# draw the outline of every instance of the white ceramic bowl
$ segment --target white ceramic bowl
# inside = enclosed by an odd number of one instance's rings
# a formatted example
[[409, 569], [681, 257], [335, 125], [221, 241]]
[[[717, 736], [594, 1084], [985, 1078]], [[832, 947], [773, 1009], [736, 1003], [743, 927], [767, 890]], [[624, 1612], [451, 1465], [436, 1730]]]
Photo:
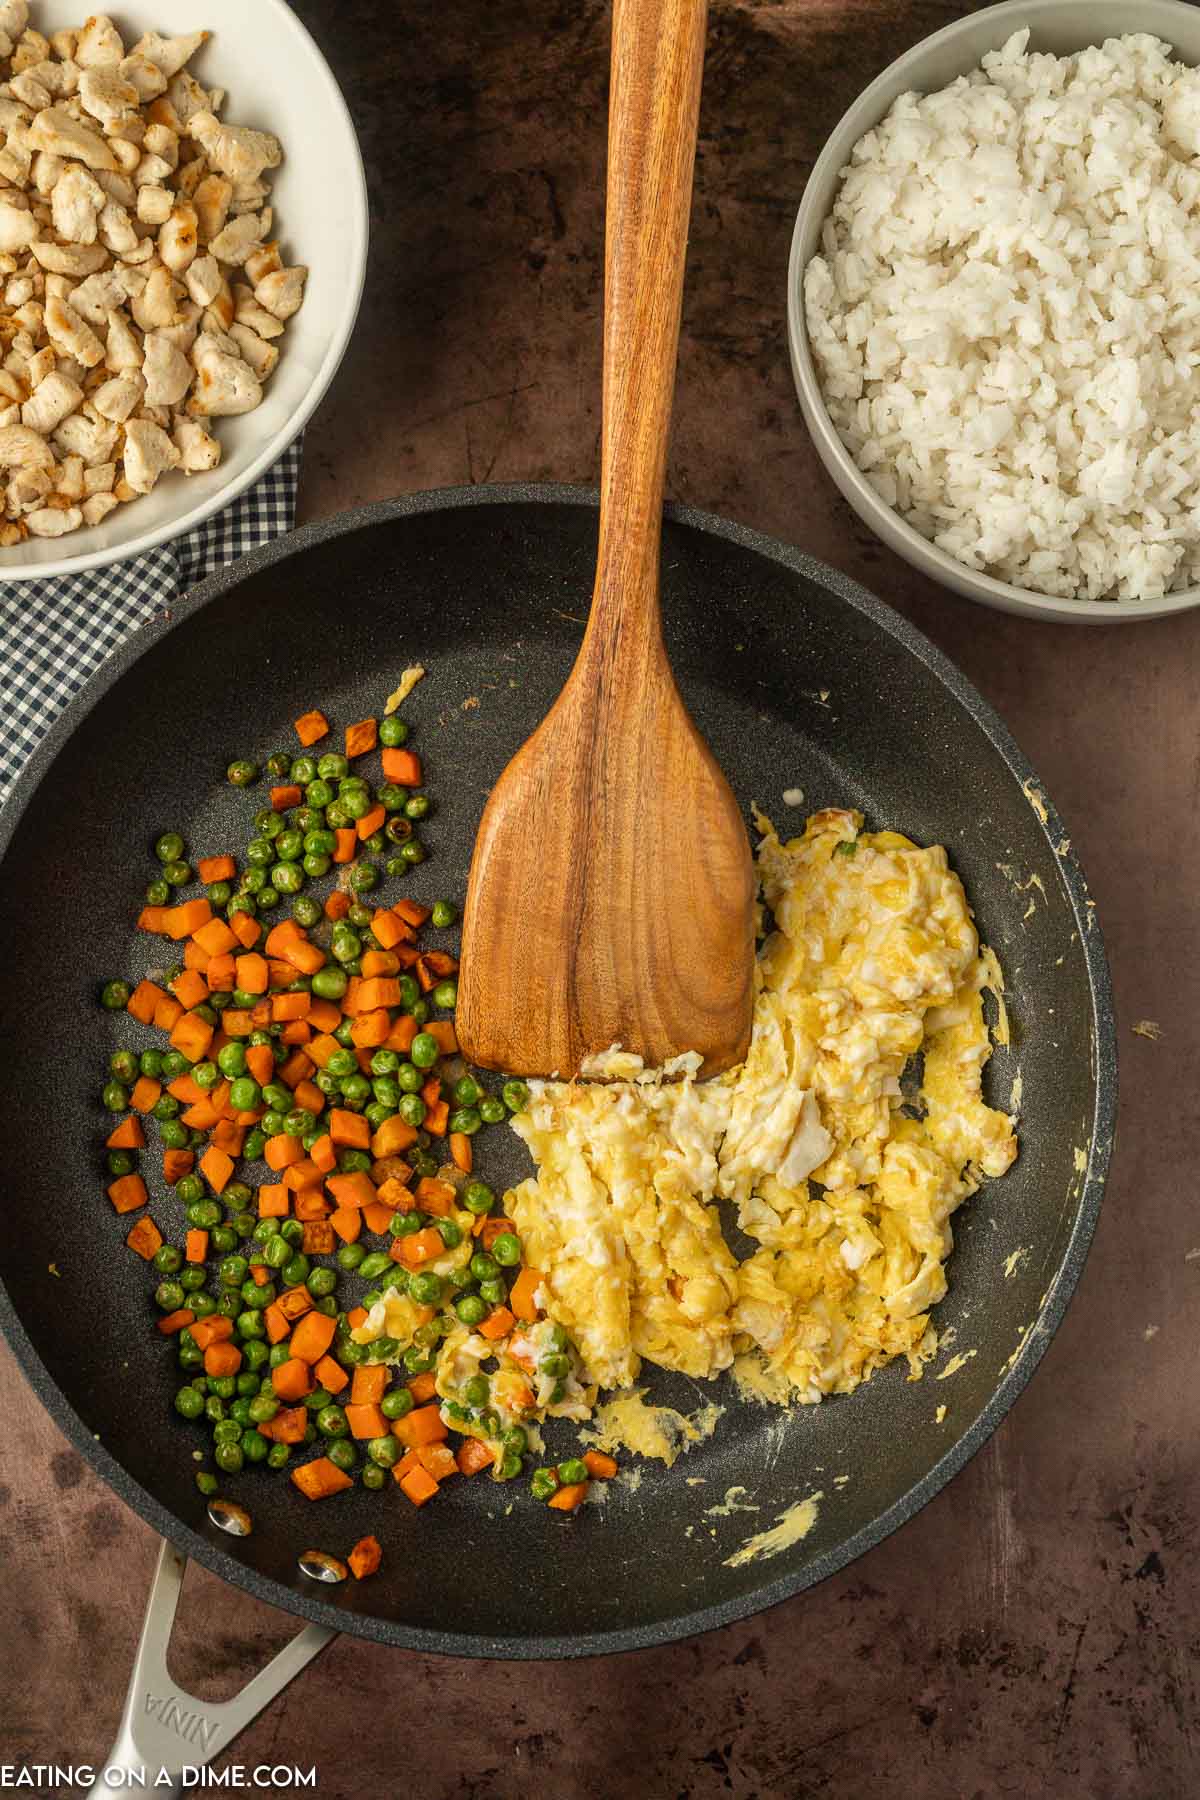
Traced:
[[1130, 32], [1148, 32], [1172, 44], [1179, 61], [1200, 65], [1200, 8], [1179, 0], [1011, 0], [970, 15], [925, 39], [887, 68], [849, 109], [831, 135], [809, 178], [793, 232], [788, 277], [788, 321], [791, 362], [803, 415], [825, 468], [850, 504], [883, 542], [923, 573], [963, 596], [1003, 611], [1072, 623], [1144, 621], [1200, 606], [1200, 589], [1191, 588], [1146, 601], [1096, 601], [1045, 596], [971, 570], [927, 540], [879, 497], [841, 441], [829, 417], [822, 395], [807, 335], [803, 298], [803, 272], [820, 245], [821, 233], [854, 144], [883, 118], [895, 100], [906, 91], [934, 92], [979, 66], [983, 54], [1000, 47], [1015, 31], [1029, 26], [1031, 49], [1064, 55]]
[[[337, 83], [311, 37], [284, 0], [139, 0], [110, 9], [128, 47], [148, 28], [171, 34], [206, 27], [213, 35], [187, 66], [204, 85], [227, 88], [223, 119], [270, 130], [281, 139], [285, 160], [271, 175], [274, 228], [286, 263], [305, 263], [310, 271], [303, 305], [280, 338], [280, 360], [255, 411], [214, 423], [224, 454], [216, 470], [198, 475], [166, 474], [151, 493], [115, 510], [102, 524], [56, 540], [30, 540], [11, 550], [0, 550], [0, 583], [82, 572], [139, 553], [186, 532], [229, 503], [268, 469], [303, 427], [329, 386], [347, 345], [357, 313], [366, 267], [368, 216], [364, 171], [352, 120]], [[45, 33], [82, 24], [90, 8], [80, 0], [32, 0], [30, 24]]]

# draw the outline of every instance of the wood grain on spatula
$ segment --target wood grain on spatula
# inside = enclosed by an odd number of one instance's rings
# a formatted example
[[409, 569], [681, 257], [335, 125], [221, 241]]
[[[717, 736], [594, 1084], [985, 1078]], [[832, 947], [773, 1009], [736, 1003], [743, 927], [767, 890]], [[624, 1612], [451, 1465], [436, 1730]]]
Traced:
[[601, 502], [597, 574], [588, 626], [572, 673], [551, 712], [506, 768], [487, 802], [473, 858], [466, 905], [457, 1027], [464, 1053], [480, 1065], [521, 1074], [575, 1074], [586, 1056], [618, 1043], [656, 1065], [681, 1052], [698, 1050], [710, 1075], [745, 1056], [751, 1018], [754, 878], [747, 834], [736, 800], [678, 694], [663, 643], [659, 602], [660, 532], [706, 24], [704, 0], [615, 0], [608, 166]]

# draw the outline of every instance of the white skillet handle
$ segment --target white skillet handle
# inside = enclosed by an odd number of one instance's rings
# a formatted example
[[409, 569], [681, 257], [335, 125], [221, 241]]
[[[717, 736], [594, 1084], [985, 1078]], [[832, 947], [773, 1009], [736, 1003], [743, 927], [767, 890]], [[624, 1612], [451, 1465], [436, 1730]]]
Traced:
[[[166, 1655], [187, 1560], [165, 1541], [161, 1545], [117, 1740], [91, 1791], [110, 1792], [139, 1783], [144, 1770], [146, 1791], [175, 1795], [183, 1793], [185, 1769], [199, 1769], [230, 1743], [338, 1634], [323, 1627], [309, 1624], [231, 1700], [218, 1703], [198, 1701], [175, 1683], [168, 1672]], [[165, 1770], [173, 1785], [154, 1785], [160, 1770]]]

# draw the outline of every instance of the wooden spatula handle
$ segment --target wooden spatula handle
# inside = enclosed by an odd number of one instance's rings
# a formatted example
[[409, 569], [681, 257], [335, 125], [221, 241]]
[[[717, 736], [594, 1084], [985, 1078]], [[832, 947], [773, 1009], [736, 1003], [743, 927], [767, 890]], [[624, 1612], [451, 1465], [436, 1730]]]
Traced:
[[707, 14], [706, 0], [614, 0], [607, 184], [605, 320], [603, 370], [600, 546], [593, 627], [604, 634], [616, 623], [609, 609], [648, 604], [652, 629], [657, 636], [658, 563], [668, 435], [675, 382], [688, 221], [690, 212]]

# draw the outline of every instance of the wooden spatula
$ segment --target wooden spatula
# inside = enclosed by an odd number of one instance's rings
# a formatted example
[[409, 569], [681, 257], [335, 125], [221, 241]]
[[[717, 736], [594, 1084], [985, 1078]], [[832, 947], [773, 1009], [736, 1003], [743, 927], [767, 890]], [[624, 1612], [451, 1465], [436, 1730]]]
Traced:
[[489, 797], [476, 843], [467, 894], [457, 1028], [464, 1054], [482, 1066], [523, 1074], [573, 1076], [585, 1057], [617, 1043], [654, 1065], [694, 1049], [711, 1075], [745, 1057], [751, 1020], [754, 882], [748, 837], [734, 796], [677, 692], [663, 643], [659, 599], [660, 529], [706, 26], [705, 0], [614, 0], [608, 154], [601, 492], [598, 563], [589, 622], [576, 663], [551, 712], [506, 768]]

